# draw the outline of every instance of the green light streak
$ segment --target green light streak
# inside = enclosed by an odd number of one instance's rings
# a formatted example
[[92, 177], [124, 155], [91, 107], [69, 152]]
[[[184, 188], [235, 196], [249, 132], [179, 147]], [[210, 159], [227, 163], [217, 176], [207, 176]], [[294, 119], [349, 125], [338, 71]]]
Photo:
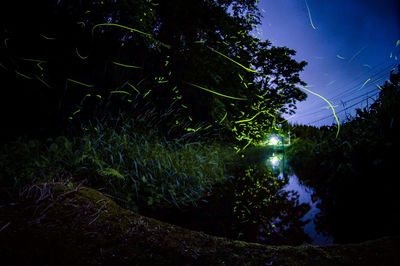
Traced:
[[132, 88], [139, 94], [140, 94], [140, 91], [135, 87], [128, 82], [127, 84]]
[[92, 35], [93, 35], [95, 28], [99, 27], [100, 26], [110, 26], [119, 27], [125, 29], [126, 29], [132, 32], [136, 32], [146, 36], [148, 37], [152, 37], [152, 35], [136, 29], [122, 25], [113, 23], [103, 23], [95, 25], [92, 29]]
[[399, 39], [396, 43], [396, 47], [400, 45], [400, 41]]
[[256, 73], [260, 73], [259, 72], [246, 67], [238, 62], [223, 54], [213, 48], [212, 48], [208, 46], [206, 47], [208, 48], [212, 51], [220, 55], [234, 63], [241, 67], [250, 72]]
[[312, 90], [309, 90], [302, 86], [299, 87], [306, 91], [312, 94], [321, 98], [326, 102], [327, 102], [330, 107], [332, 110], [334, 116], [336, 120], [338, 127], [336, 135], [336, 139], [338, 137], [340, 129], [340, 124], [334, 108], [333, 106], [327, 99], [320, 95], [316, 93], [311, 91]]
[[78, 47], [75, 47], [76, 53], [80, 59], [85, 60], [89, 57], [87, 56], [81, 56], [77, 48]]
[[146, 92], [143, 97], [144, 98], [152, 91], [150, 90]]
[[16, 74], [17, 74], [27, 79], [31, 80], [32, 78], [19, 72], [16, 70], [15, 69]]
[[198, 85], [187, 82], [184, 82], [187, 84], [192, 86], [206, 91], [217, 95], [223, 97], [236, 100], [248, 100], [244, 98], [239, 98], [231, 96], [225, 95], [209, 89], [202, 87]]
[[43, 63], [47, 63], [47, 61], [38, 59], [32, 59], [28, 58], [16, 57], [21, 60], [30, 62]]
[[47, 40], [56, 40], [56, 38], [49, 37], [42, 34], [40, 34], [40, 36]]
[[236, 153], [240, 153], [239, 152], [244, 150], [252, 143], [253, 139], [250, 139], [248, 143], [241, 149], [237, 149]]
[[48, 88], [53, 88], [51, 86], [42, 79], [39, 77], [35, 75], [33, 76], [42, 83]]
[[186, 128], [185, 130], [189, 132], [191, 131], [195, 133], [201, 129], [203, 128], [201, 127], [200, 127], [196, 129], [190, 128]]
[[125, 91], [110, 91], [110, 93], [114, 94], [115, 93], [124, 94], [131, 95], [129, 92]]
[[353, 61], [355, 57], [357, 57], [367, 46], [367, 45], [363, 47], [358, 51], [358, 52], [353, 55], [349, 61], [349, 63]]
[[375, 85], [381, 90], [383, 90], [382, 87], [376, 84]]
[[94, 85], [90, 84], [86, 84], [69, 78], [67, 78], [67, 81], [69, 81], [76, 84], [91, 88], [92, 87], [94, 87]]
[[235, 123], [244, 123], [252, 121], [253, 119], [262, 113], [266, 113], [266, 111], [261, 111], [259, 112], [251, 118], [249, 119], [242, 120], [238, 121], [235, 121]]
[[129, 68], [141, 69], [142, 67], [137, 66], [129, 65], [124, 64], [113, 61], [112, 62], [113, 64], [124, 67]]
[[46, 63], [49, 61], [37, 59], [32, 59], [28, 58], [16, 57], [19, 59], [24, 61], [33, 62], [37, 63], [37, 66], [42, 72], [43, 68], [40, 64], [42, 63]]
[[76, 23], [79, 25], [83, 25], [84, 28], [86, 26], [84, 22], [80, 21]]
[[40, 64], [42, 63], [40, 61], [38, 64], [37, 62], [37, 66], [42, 72], [43, 70], [43, 66], [42, 68]]
[[340, 59], [345, 60], [345, 58], [339, 55], [336, 55], [336, 57]]
[[222, 119], [219, 121], [219, 125], [220, 124], [224, 121], [227, 116], [227, 112], [226, 112]]
[[307, 0], [305, 0], [305, 2], [308, 12], [310, 22], [313, 29], [316, 30], [315, 25], [314, 27], [312, 19], [310, 9], [308, 5]]
[[359, 90], [360, 90], [371, 80], [369, 77], [369, 80], [368, 78], [360, 88]]

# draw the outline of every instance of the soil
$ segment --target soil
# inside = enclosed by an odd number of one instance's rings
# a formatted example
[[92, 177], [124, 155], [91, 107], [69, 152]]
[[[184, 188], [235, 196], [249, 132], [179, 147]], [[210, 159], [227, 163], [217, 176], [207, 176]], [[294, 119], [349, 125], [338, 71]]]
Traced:
[[269, 246], [226, 239], [212, 236], [155, 220], [122, 208], [113, 201], [97, 190], [71, 183], [42, 183], [26, 187], [20, 194], [17, 199], [4, 196], [0, 197], [0, 264], [5, 265], [400, 265], [400, 235], [355, 244], [320, 246]]

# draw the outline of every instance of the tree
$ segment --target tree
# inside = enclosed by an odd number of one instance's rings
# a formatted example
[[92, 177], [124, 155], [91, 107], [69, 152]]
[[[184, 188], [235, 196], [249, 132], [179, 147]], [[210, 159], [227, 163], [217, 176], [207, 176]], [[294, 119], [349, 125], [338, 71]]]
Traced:
[[[295, 84], [303, 84], [298, 75], [306, 63], [293, 60], [294, 51], [284, 47], [272, 47], [270, 43], [251, 36], [251, 32], [260, 21], [260, 13], [254, 0], [195, 0], [189, 4], [182, 0], [160, 1], [131, 0], [111, 1], [63, 1], [50, 0], [37, 3], [9, 2], [3, 13], [4, 44], [1, 49], [2, 76], [23, 90], [16, 93], [9, 88], [6, 96], [17, 109], [37, 109], [27, 121], [47, 121], [38, 128], [49, 129], [53, 123], [61, 126], [57, 130], [48, 130], [53, 133], [96, 117], [122, 112], [139, 113], [145, 108], [152, 110], [161, 117], [172, 109], [178, 116], [158, 124], [162, 129], [169, 129], [179, 122], [183, 130], [196, 131], [187, 125], [202, 124], [203, 128], [217, 127], [234, 133], [237, 139], [251, 141], [259, 139], [263, 132], [280, 123], [282, 113], [290, 113], [294, 110], [296, 101], [305, 99], [306, 95], [297, 88]], [[33, 92], [35, 103], [19, 105], [25, 94]], [[15, 117], [11, 117], [10, 122], [15, 121]], [[33, 122], [28, 127], [36, 127]], [[19, 6], [24, 6], [22, 13]]]

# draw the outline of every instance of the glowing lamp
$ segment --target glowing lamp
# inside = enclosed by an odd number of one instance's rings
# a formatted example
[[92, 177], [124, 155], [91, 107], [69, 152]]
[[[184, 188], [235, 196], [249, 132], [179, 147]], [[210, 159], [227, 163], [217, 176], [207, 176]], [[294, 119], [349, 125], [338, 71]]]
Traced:
[[275, 136], [271, 136], [268, 142], [270, 145], [277, 145], [279, 143], [279, 139]]

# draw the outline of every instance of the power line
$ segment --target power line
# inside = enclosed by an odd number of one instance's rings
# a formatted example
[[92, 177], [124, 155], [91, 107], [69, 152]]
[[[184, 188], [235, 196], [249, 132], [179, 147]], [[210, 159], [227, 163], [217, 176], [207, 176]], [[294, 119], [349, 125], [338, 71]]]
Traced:
[[[347, 99], [344, 101], [341, 100], [341, 103], [344, 104], [348, 103], [365, 96], [366, 95], [373, 93], [373, 91], [377, 89], [373, 83], [377, 82], [377, 81], [382, 79], [382, 75], [375, 80], [371, 81], [372, 82], [365, 87], [367, 88], [371, 86], [374, 86], [374, 88], [367, 91], [367, 92], [347, 100]], [[299, 115], [298, 116], [303, 118], [314, 114], [319, 113], [322, 111], [320, 110], [316, 111], [314, 111], [310, 113], [311, 112], [306, 112]], [[320, 108], [319, 109], [325, 108], [325, 106]], [[352, 95], [353, 94], [349, 94], [348, 96]]]
[[[372, 91], [374, 90], [370, 90], [370, 91], [359, 96], [358, 96], [346, 101], [343, 101], [342, 104], [343, 105], [347, 103], [351, 102], [355, 100], [365, 96], [365, 95], [369, 95], [374, 92]], [[305, 116], [309, 116], [320, 113], [321, 111], [320, 109], [319, 111], [315, 111], [311, 113], [308, 113], [304, 114], [304, 113], [299, 115], [299, 117], [303, 117], [304, 118]], [[328, 110], [325, 106], [324, 109], [327, 109]], [[377, 94], [377, 92], [373, 93], [376, 94]], [[337, 111], [336, 114], [338, 113]]]
[[[358, 81], [357, 85], [352, 86], [344, 91], [332, 97], [328, 98], [331, 101], [335, 101], [340, 97], [343, 99], [358, 92], [359, 90], [364, 84], [366, 80], [362, 80], [359, 78], [363, 76], [364, 75], [359, 75], [359, 77], [348, 83], [340, 88], [338, 89], [342, 90], [349, 87], [350, 84], [354, 83], [354, 81]], [[397, 65], [398, 64], [389, 64], [391, 65], [387, 66], [375, 73], [370, 76], [370, 79], [375, 77], [379, 75], [379, 77], [371, 81], [368, 81], [368, 84], [366, 84], [366, 88], [372, 85], [372, 83], [375, 83], [381, 80], [387, 75], [388, 75], [388, 71]], [[315, 113], [314, 109], [316, 108], [312, 106], [312, 109], [304, 113], [299, 115], [299, 116], [303, 117], [309, 115], [309, 111], [313, 113]], [[367, 74], [371, 73], [374, 69], [378, 67], [385, 63], [387, 61], [382, 61], [382, 62], [374, 66]], [[326, 106], [322, 106], [319, 108], [323, 108]], [[322, 101], [321, 104], [323, 104]]]
[[[341, 110], [337, 112], [336, 111], [336, 115], [341, 113], [361, 103], [368, 99], [370, 97], [367, 97], [362, 100], [356, 103]], [[309, 124], [312, 124], [329, 118], [333, 118], [334, 117], [332, 113], [331, 115], [325, 117], [314, 121]], [[378, 92], [373, 95], [374, 96], [375, 96], [379, 94], [379, 92]]]
[[[334, 100], [340, 97], [345, 97], [353, 94], [359, 90], [366, 81], [367, 80], [364, 80], [347, 90], [340, 93], [335, 96], [330, 98], [330, 100]], [[369, 79], [371, 79], [379, 75], [382, 77], [389, 74], [387, 72], [398, 64], [392, 64], [382, 69], [376, 73], [371, 76], [369, 76]], [[377, 82], [376, 78], [375, 80], [370, 82], [370, 83], [375, 82]]]
[[[392, 64], [380, 70], [372, 75], [370, 79], [376, 77], [376, 78], [368, 83], [365, 87], [366, 88], [373, 86], [376, 90], [374, 83], [375, 83], [381, 80], [387, 75], [388, 75], [387, 71], [392, 68], [398, 64]], [[337, 98], [341, 95], [345, 98], [352, 95], [356, 93], [360, 90], [361, 85], [364, 85], [365, 81], [362, 83], [360, 83], [350, 88], [350, 93], [349, 90], [345, 90], [347, 91], [339, 94], [329, 100]], [[346, 99], [345, 101], [341, 100], [341, 104], [345, 104], [360, 98], [373, 92], [373, 90], [366, 91], [368, 92], [348, 100]], [[316, 111], [308, 112], [307, 112], [297, 115], [297, 117], [301, 117], [304, 118], [321, 112], [321, 110]], [[325, 108], [325, 106], [318, 108], [319, 109]], [[382, 66], [382, 63], [378, 64]], [[342, 87], [343, 88], [347, 86]]]

